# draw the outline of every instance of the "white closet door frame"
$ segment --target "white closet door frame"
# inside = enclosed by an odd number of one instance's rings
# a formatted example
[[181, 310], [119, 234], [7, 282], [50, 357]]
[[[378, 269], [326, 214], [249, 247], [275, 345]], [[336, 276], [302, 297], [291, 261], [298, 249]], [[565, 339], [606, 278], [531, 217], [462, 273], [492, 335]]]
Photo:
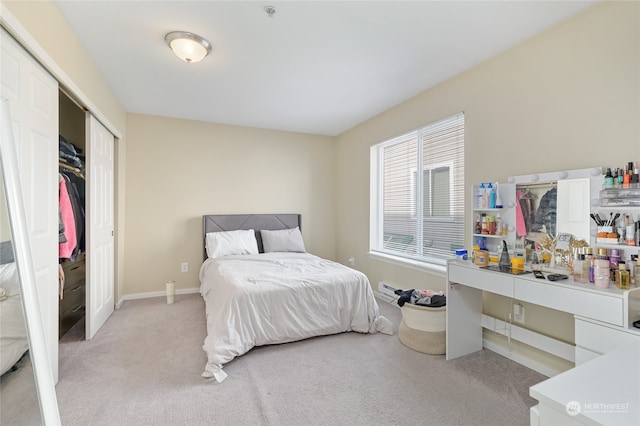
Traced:
[[86, 338], [91, 340], [114, 310], [114, 277], [114, 256], [115, 252], [114, 239], [114, 150], [115, 138], [97, 119], [87, 112], [86, 117], [87, 171], [87, 192], [86, 196], [87, 208], [86, 220], [87, 226], [87, 242], [86, 321]]

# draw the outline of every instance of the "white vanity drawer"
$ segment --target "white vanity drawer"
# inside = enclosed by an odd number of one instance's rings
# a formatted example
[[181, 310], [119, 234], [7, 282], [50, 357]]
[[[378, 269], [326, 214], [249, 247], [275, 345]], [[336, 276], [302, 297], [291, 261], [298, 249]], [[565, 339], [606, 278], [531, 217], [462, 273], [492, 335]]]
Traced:
[[[596, 353], [603, 354], [639, 340], [640, 336], [626, 331], [624, 329], [605, 326], [575, 318], [575, 342], [576, 346]], [[576, 356], [576, 364], [578, 364], [578, 360]]]
[[623, 298], [611, 296], [546, 283], [542, 282], [515, 278], [515, 299], [533, 303], [538, 305], [605, 322], [620, 326], [623, 326]]
[[461, 284], [470, 287], [510, 297], [513, 297], [514, 291], [514, 279], [512, 275], [504, 273], [485, 270], [480, 271], [476, 268], [472, 268], [455, 265], [449, 265], [448, 278], [450, 282]]

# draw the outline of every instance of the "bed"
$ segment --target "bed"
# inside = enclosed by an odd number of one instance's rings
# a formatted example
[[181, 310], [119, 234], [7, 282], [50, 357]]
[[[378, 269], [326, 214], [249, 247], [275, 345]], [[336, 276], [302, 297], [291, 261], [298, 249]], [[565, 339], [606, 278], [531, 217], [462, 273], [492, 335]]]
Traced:
[[22, 307], [19, 276], [13, 256], [11, 241], [0, 243], [0, 288], [4, 289], [4, 294], [0, 296], [0, 375], [12, 369], [16, 364], [29, 349], [28, 339]]
[[312, 337], [348, 332], [393, 334], [393, 325], [379, 313], [378, 306], [367, 277], [361, 272], [306, 252], [301, 232], [301, 216], [297, 214], [255, 214], [251, 215], [203, 215], [203, 237], [205, 242], [204, 261], [200, 269], [201, 294], [206, 303], [207, 333], [203, 347], [208, 357], [203, 377], [213, 378], [220, 384], [227, 376], [222, 366], [256, 346], [291, 342]]

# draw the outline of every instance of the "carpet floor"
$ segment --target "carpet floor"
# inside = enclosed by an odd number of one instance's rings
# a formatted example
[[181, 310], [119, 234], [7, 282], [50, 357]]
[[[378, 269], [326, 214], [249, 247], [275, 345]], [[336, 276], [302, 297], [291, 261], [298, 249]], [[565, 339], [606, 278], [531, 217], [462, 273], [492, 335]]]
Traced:
[[[83, 324], [79, 323], [60, 340], [59, 382], [56, 388], [62, 425], [449, 425], [529, 425], [529, 407], [537, 402], [528, 396], [528, 388], [547, 377], [487, 350], [448, 362], [443, 355], [426, 355], [407, 348], [399, 340], [397, 335], [346, 333], [257, 348], [227, 364], [224, 370], [230, 375], [221, 385], [201, 377], [206, 361], [202, 346], [206, 334], [204, 302], [198, 294], [176, 296], [175, 304], [167, 305], [164, 297], [127, 301], [115, 312], [92, 340], [83, 341]], [[380, 301], [380, 311], [398, 327], [402, 315], [397, 307]]]

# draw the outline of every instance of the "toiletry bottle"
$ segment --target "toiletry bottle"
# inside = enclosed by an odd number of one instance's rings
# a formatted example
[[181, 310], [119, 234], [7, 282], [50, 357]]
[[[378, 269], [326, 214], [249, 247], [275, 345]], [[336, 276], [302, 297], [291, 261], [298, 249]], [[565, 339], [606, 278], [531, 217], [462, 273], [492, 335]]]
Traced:
[[585, 255], [585, 263], [583, 263], [583, 277], [585, 277], [587, 282], [594, 283], [594, 262], [593, 249], [590, 247], [583, 247], [583, 251]]
[[610, 266], [608, 256], [601, 254], [596, 256], [595, 263], [594, 277], [594, 281], [595, 287], [600, 288], [605, 288], [609, 287], [610, 281]]
[[494, 185], [494, 187], [496, 194], [496, 203], [495, 207], [498, 208], [503, 208], [502, 200], [501, 200], [498, 183], [497, 181]]
[[476, 193], [474, 194], [475, 198], [475, 208], [479, 208], [478, 209], [482, 208], [482, 200], [485, 192], [484, 183], [481, 183], [476, 189]]
[[493, 183], [489, 183], [487, 188], [489, 192], [489, 203], [488, 207], [494, 209], [492, 208], [496, 208], [496, 193], [495, 189], [492, 184]]
[[496, 230], [496, 235], [502, 235], [502, 231], [503, 225], [502, 219], [499, 213], [498, 213], [495, 218]]
[[495, 218], [492, 216], [488, 216], [489, 234], [491, 235], [495, 235], [496, 233], [496, 225]]
[[579, 254], [581, 253], [576, 253], [572, 263], [574, 281], [577, 282], [583, 282], [581, 281], [582, 271], [582, 264], [584, 255]]
[[633, 288], [636, 286], [636, 276], [635, 278], [637, 266], [636, 268], [637, 262], [637, 255], [631, 255], [630, 261], [629, 261], [627, 265], [628, 265], [630, 280], [630, 287]]
[[625, 262], [620, 261], [618, 265], [619, 268], [616, 275], [616, 283], [617, 287], [624, 290], [628, 290], [630, 287], [630, 280], [629, 273], [626, 269]]
[[482, 199], [482, 208], [488, 208], [489, 199], [489, 195], [485, 186], [483, 182], [481, 185], [482, 190], [483, 188]]
[[[586, 283], [588, 280], [588, 267], [589, 263], [585, 259], [584, 253], [579, 253], [579, 259], [577, 263], [574, 267], [574, 281], [581, 283]], [[584, 270], [586, 265], [586, 271]]]
[[477, 234], [481, 234], [482, 229], [481, 225], [480, 218], [479, 216], [476, 216], [476, 220], [474, 228], [474, 233]]

